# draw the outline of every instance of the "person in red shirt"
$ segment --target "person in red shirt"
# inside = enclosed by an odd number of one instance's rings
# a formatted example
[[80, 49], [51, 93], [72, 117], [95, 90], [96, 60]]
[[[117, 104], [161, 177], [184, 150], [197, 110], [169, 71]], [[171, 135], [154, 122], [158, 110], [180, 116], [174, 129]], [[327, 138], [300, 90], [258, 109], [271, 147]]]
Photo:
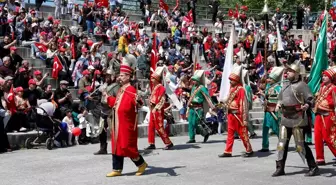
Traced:
[[336, 86], [332, 82], [336, 77], [336, 68], [332, 68], [324, 71], [323, 73], [322, 79], [322, 83], [316, 99], [314, 111], [316, 116], [315, 118], [314, 131], [315, 142], [316, 156], [316, 161], [317, 165], [325, 165], [324, 150], [324, 142], [325, 142], [335, 157], [336, 155], [336, 125], [334, 124], [335, 114], [335, 106], [336, 90]]

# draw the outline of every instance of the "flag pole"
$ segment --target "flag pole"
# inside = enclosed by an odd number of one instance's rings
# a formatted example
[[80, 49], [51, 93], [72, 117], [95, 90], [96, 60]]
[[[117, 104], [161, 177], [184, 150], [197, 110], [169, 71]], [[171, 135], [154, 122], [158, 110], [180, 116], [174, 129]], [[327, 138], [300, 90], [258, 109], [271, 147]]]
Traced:
[[268, 23], [268, 14], [269, 10], [268, 9], [267, 0], [265, 0], [264, 3], [264, 7], [262, 11], [262, 12], [265, 16], [265, 23], [264, 27], [265, 29], [264, 44], [264, 67], [265, 71], [264, 74], [267, 74], [267, 45], [268, 25], [267, 27]]

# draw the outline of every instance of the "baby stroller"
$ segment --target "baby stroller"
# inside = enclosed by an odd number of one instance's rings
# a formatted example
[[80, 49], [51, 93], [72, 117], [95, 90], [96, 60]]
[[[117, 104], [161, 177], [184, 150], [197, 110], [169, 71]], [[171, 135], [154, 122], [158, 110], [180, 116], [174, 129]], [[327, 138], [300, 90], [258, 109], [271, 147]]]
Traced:
[[[43, 107], [45, 107], [46, 108], [38, 107], [33, 107], [31, 111], [35, 115], [36, 119], [36, 124], [37, 136], [35, 137], [28, 137], [25, 142], [25, 147], [28, 149], [34, 148], [32, 147], [36, 146], [40, 146], [44, 145], [48, 148], [46, 149], [52, 150], [54, 145], [54, 141], [56, 137], [60, 134], [61, 130], [60, 125], [61, 125], [59, 120], [53, 119], [51, 114], [53, 114], [55, 110], [54, 108], [50, 107], [51, 106], [55, 106], [50, 102], [48, 102], [44, 104], [51, 103], [48, 105]], [[45, 110], [45, 109], [49, 109], [50, 110]]]

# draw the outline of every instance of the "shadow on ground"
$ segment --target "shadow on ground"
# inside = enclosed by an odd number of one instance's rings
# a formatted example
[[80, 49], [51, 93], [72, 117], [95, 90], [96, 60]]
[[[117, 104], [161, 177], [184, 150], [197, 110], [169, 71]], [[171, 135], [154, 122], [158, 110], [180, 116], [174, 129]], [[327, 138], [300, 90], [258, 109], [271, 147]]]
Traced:
[[[167, 168], [163, 167], [148, 166], [148, 167], [144, 174], [145, 175], [158, 174], [169, 177], [172, 176], [178, 176], [180, 175], [175, 172], [175, 169], [184, 168], [187, 166], [182, 166], [166, 167]], [[127, 176], [133, 176], [134, 174], [134, 172], [125, 174], [123, 175]]]
[[[318, 176], [327, 177], [332, 177], [336, 176], [336, 169], [334, 168], [327, 168], [324, 166], [320, 166], [319, 169]], [[288, 173], [285, 174], [288, 176], [300, 174], [304, 175], [304, 174], [308, 172], [308, 167], [291, 166], [287, 166], [285, 167], [290, 167], [298, 169], [302, 169], [301, 170]]]

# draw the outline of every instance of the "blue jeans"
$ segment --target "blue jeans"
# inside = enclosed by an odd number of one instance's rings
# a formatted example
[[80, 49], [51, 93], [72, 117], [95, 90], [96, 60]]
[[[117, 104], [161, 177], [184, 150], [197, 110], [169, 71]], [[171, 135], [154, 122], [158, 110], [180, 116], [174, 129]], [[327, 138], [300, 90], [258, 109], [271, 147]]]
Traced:
[[93, 33], [94, 28], [94, 24], [93, 21], [90, 21], [86, 20], [87, 28], [88, 33]]

